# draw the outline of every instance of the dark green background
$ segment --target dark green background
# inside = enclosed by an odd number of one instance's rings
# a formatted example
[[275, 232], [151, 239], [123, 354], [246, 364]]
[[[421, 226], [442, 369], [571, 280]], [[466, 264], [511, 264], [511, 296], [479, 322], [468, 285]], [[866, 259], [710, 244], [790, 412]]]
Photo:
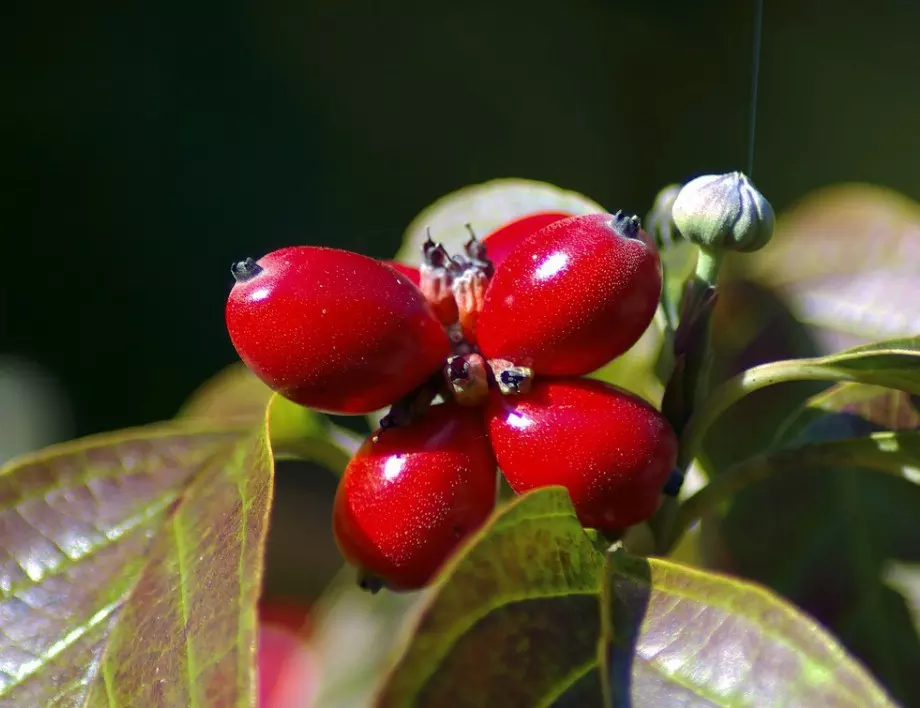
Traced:
[[[454, 188], [500, 176], [527, 176], [579, 190], [609, 206], [643, 213], [659, 186], [699, 173], [745, 167], [754, 2], [475, 1], [458, 3], [286, 2], [110, 2], [27, 2], [3, 10], [2, 196], [3, 283], [0, 304], [0, 350], [32, 357], [58, 376], [75, 403], [77, 434], [168, 418], [199, 382], [235, 359], [222, 322], [231, 261], [291, 243], [322, 243], [385, 256], [395, 251], [401, 231], [418, 210]], [[868, 180], [920, 197], [920, 53], [916, 49], [920, 4], [912, 0], [853, 3], [766, 0], [755, 179], [779, 209], [816, 187], [842, 180]]]

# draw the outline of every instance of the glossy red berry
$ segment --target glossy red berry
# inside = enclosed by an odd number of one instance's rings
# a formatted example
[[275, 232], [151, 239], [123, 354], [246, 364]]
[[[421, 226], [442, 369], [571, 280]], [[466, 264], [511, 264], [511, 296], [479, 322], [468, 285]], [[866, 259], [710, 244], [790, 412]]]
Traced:
[[420, 287], [420, 273], [418, 268], [394, 261], [384, 261], [384, 263], [395, 270], [408, 278], [416, 287]]
[[415, 389], [440, 369], [451, 345], [421, 292], [406, 278], [379, 261], [354, 253], [334, 249], [302, 246], [276, 250], [255, 263], [250, 259], [234, 266], [236, 281], [226, 305], [226, 323], [234, 346], [248, 367], [274, 390], [301, 405], [339, 414], [364, 414], [386, 407]]
[[336, 541], [343, 555], [350, 563], [382, 579], [391, 590], [410, 590], [424, 586], [464, 538], [484, 524], [495, 504], [497, 483], [496, 465], [485, 430], [480, 410], [449, 405], [432, 406], [425, 416], [405, 427], [397, 427], [379, 431], [363, 444], [347, 467], [338, 488], [333, 509], [333, 522]]
[[654, 317], [661, 293], [661, 271], [658, 253], [636, 219], [618, 214], [590, 214], [557, 221], [519, 242], [494, 273], [476, 323], [476, 338], [484, 356], [532, 368], [536, 374], [560, 376], [585, 374], [594, 371], [630, 348], [639, 339]]
[[492, 392], [486, 415], [490, 438], [499, 466], [512, 489], [519, 493], [546, 486], [559, 485], [567, 488], [580, 521], [586, 526], [614, 533], [648, 518], [657, 510], [661, 492], [676, 461], [677, 441], [674, 432], [662, 415], [642, 399], [603, 382], [585, 379], [535, 380], [528, 393], [512, 396]]
[[571, 214], [560, 212], [540, 212], [525, 216], [504, 225], [486, 236], [483, 240], [488, 258], [496, 269], [502, 264], [507, 256], [519, 242], [548, 225], [572, 216]]

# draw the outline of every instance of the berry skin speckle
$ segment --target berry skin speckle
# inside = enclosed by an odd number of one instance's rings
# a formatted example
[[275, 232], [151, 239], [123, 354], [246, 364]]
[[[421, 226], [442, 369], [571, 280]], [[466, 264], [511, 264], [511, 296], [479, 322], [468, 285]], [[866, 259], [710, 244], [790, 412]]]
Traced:
[[484, 357], [505, 359], [533, 369], [536, 375], [577, 376], [592, 372], [629, 349], [641, 336], [654, 317], [661, 291], [661, 270], [657, 250], [635, 222], [621, 215], [592, 214], [557, 221], [519, 242], [493, 276], [476, 323], [476, 338]]
[[307, 246], [278, 249], [254, 263], [247, 261], [232, 289], [226, 307], [226, 321], [230, 337], [241, 358], [269, 387], [296, 403], [327, 412], [343, 414], [364, 414], [379, 410], [412, 391], [439, 370], [450, 349], [450, 342], [420, 291], [406, 278], [385, 264], [362, 255], [334, 249]]
[[645, 520], [656, 511], [662, 491], [670, 476], [677, 454], [677, 437], [662, 415], [642, 399], [603, 382], [583, 379], [536, 380], [528, 393], [507, 397], [493, 391], [486, 415], [490, 438], [499, 465], [512, 489], [519, 493], [546, 486], [559, 485], [566, 487], [581, 521], [586, 526], [613, 533]]
[[338, 488], [333, 511], [335, 537], [343, 556], [354, 565], [380, 578], [393, 590], [409, 590], [422, 587], [429, 581], [462, 540], [484, 523], [493, 509], [496, 498], [496, 464], [483, 423], [481, 410], [446, 404], [431, 407], [424, 418], [409, 425], [377, 432], [364, 443], [347, 467]]

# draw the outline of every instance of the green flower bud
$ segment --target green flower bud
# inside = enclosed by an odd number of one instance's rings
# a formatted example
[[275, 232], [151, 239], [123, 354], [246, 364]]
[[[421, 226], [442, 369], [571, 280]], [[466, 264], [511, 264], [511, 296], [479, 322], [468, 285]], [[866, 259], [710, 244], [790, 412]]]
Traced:
[[652, 237], [659, 248], [667, 248], [680, 238], [680, 234], [674, 223], [672, 215], [672, 207], [681, 189], [681, 184], [672, 184], [662, 189], [656, 196], [652, 207], [644, 220], [645, 230]]
[[742, 172], [733, 172], [722, 175], [705, 175], [688, 182], [680, 191], [672, 206], [672, 217], [681, 234], [688, 240], [702, 247], [714, 250], [727, 250], [751, 252], [761, 249], [770, 241], [774, 230], [774, 213], [770, 204]]

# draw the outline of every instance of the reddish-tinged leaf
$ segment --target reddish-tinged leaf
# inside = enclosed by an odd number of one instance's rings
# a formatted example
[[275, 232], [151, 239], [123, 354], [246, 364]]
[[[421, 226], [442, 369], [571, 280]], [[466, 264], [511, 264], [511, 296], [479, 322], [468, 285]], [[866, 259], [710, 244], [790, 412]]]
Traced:
[[560, 488], [544, 488], [518, 498], [496, 512], [488, 523], [447, 566], [416, 623], [411, 639], [378, 698], [378, 705], [387, 707], [455, 705], [525, 707], [551, 705], [576, 691], [583, 705], [598, 704], [600, 684], [596, 670], [603, 560], [578, 522], [566, 492]]
[[920, 562], [920, 536], [915, 525], [920, 515], [920, 425], [920, 414], [910, 395], [900, 391], [853, 383], [838, 385], [811, 398], [783, 429], [774, 446], [760, 461], [776, 466], [770, 478], [736, 495], [722, 523], [711, 525], [726, 547], [719, 566], [770, 585], [823, 622], [880, 677], [894, 696], [908, 706], [920, 702], [920, 684], [915, 680], [916, 666], [920, 665], [920, 636], [912, 620], [911, 604], [889, 578], [892, 567], [909, 567]]
[[0, 634], [0, 704], [21, 706], [247, 706], [254, 700], [255, 605], [260, 586], [264, 540], [272, 486], [270, 454], [263, 429], [209, 428], [189, 424], [156, 426], [79, 440], [15, 461], [0, 470], [0, 614], [3, 630]]
[[656, 559], [642, 559], [614, 551], [609, 557], [604, 624], [607, 705], [652, 708], [663, 706], [778, 706], [785, 708], [831, 706], [862, 708], [894, 705], [863, 667], [853, 660], [820, 625], [769, 591], [747, 582]]
[[915, 335], [920, 329], [920, 315], [915, 303], [920, 301], [920, 280], [917, 275], [920, 258], [920, 205], [905, 196], [887, 188], [864, 184], [843, 184], [813, 192], [777, 220], [776, 235], [769, 246], [756, 254], [735, 259], [733, 263], [760, 282], [782, 290], [803, 322], [813, 326], [823, 340], [826, 350], [834, 351], [865, 341]]

